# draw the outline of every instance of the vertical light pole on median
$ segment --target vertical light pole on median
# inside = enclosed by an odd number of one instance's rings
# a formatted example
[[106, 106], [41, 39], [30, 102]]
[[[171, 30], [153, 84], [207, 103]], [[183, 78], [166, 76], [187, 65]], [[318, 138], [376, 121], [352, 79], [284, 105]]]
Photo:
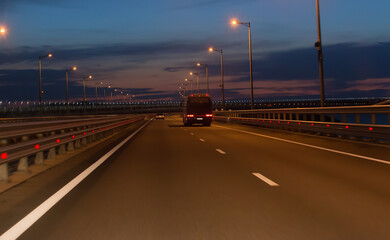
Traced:
[[187, 85], [182, 83], [182, 85], [184, 88], [184, 96], [187, 96]]
[[42, 59], [47, 58], [45, 57], [50, 58], [52, 58], [53, 55], [50, 52], [50, 54], [42, 56], [39, 56], [39, 95], [40, 109], [40, 113], [42, 113], [42, 72], [41, 74], [42, 68]]
[[200, 94], [199, 78], [199, 73], [190, 72], [190, 75], [194, 75], [197, 76], [197, 86], [198, 94]]
[[236, 25], [239, 24], [248, 27], [249, 31], [249, 54], [250, 72], [250, 82], [251, 100], [251, 109], [254, 109], [254, 98], [253, 81], [253, 76], [252, 59], [252, 51], [251, 34], [251, 23], [249, 22], [240, 22], [236, 20], [231, 21], [232, 25]]
[[206, 81], [207, 93], [209, 96], [209, 81], [208, 70], [208, 66], [207, 64], [197, 63], [197, 66], [205, 66], [206, 72]]
[[69, 88], [69, 71], [76, 71], [77, 69], [78, 68], [74, 66], [74, 67], [70, 69], [66, 69], [66, 101], [67, 113], [69, 110], [69, 96], [68, 92]]
[[190, 82], [191, 90], [191, 94], [193, 94], [193, 80], [191, 79], [185, 79], [185, 82], [189, 82], [188, 81]]
[[83, 95], [84, 109], [84, 113], [86, 110], [86, 97], [85, 84], [85, 80], [88, 79], [92, 79], [92, 76], [91, 75], [83, 77]]
[[224, 76], [223, 59], [223, 51], [224, 50], [220, 49], [209, 48], [209, 52], [211, 52], [215, 51], [220, 53], [221, 57], [221, 80], [222, 96], [222, 107], [225, 111], [225, 101], [224, 84]]
[[315, 44], [316, 49], [317, 47], [318, 53], [319, 70], [320, 84], [320, 106], [323, 107], [324, 107], [325, 103], [325, 99], [324, 80], [323, 59], [322, 42], [321, 30], [320, 13], [320, 9], [319, 0], [316, 0], [317, 21], [318, 39], [316, 43]]

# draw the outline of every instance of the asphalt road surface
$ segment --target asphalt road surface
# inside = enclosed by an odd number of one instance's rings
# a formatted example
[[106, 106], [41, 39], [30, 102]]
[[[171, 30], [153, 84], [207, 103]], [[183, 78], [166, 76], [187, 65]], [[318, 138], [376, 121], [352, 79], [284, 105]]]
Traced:
[[230, 239], [238, 240], [255, 239], [283, 240], [288, 239], [390, 239], [390, 165], [379, 160], [390, 161], [390, 148], [376, 145], [258, 128], [247, 126], [216, 123], [209, 127], [198, 126], [184, 127], [178, 117], [169, 117], [165, 120], [153, 121], [93, 172], [20, 236], [20, 239], [133, 239], [147, 240], [164, 239], [170, 240], [199, 239], [205, 240]]

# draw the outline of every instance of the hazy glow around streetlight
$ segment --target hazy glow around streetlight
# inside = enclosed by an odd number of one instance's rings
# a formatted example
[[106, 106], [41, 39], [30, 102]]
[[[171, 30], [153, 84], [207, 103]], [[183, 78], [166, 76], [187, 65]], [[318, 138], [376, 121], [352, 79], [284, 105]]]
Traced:
[[71, 69], [74, 71], [78, 70], [77, 69], [77, 67], [75, 66]]
[[92, 79], [92, 76], [90, 75], [87, 77], [90, 79]]
[[210, 47], [209, 49], [209, 53], [210, 52], [214, 51], [214, 49]]
[[193, 75], [193, 72], [190, 72], [190, 75]]
[[6, 28], [2, 27], [0, 27], [0, 32], [1, 34], [5, 34], [7, 32]]
[[201, 64], [199, 63], [197, 63], [197, 66], [201, 66]]
[[48, 57], [51, 58], [54, 56], [50, 53], [49, 55], [48, 53]]
[[238, 23], [239, 22], [235, 19], [234, 18], [231, 22], [232, 25], [237, 25]]

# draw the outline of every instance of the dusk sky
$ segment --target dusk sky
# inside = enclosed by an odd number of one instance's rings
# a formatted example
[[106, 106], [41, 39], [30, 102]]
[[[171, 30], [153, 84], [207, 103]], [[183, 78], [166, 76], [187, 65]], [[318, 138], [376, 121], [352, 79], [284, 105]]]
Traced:
[[[220, 59], [218, 53], [208, 53], [209, 46], [224, 49], [226, 99], [249, 99], [248, 29], [244, 26], [232, 27], [229, 23], [232, 18], [252, 23], [254, 81], [256, 99], [269, 98], [308, 97], [317, 98], [319, 93], [317, 54], [314, 44], [317, 39], [315, 0], [200, 0], [196, 1], [178, 0], [148, 0], [140, 1], [110, 0], [0, 0], [0, 24], [8, 29], [6, 36], [0, 38], [0, 100], [38, 100], [38, 56], [52, 52], [55, 58], [43, 60], [44, 100], [63, 100], [65, 96], [65, 69], [75, 65], [80, 69], [70, 75], [71, 86], [70, 93], [72, 98], [82, 97], [81, 77], [92, 73], [94, 78], [88, 82], [88, 95], [93, 96], [95, 83], [102, 81], [131, 94], [135, 94], [137, 99], [179, 99], [178, 88], [191, 71], [196, 71], [195, 65], [198, 61], [209, 64], [210, 70], [210, 84], [212, 96], [215, 100], [220, 99]], [[327, 97], [386, 97], [390, 95], [390, 0], [321, 0], [321, 8], [325, 66], [325, 88]], [[204, 68], [200, 68], [202, 89], [205, 88]]]

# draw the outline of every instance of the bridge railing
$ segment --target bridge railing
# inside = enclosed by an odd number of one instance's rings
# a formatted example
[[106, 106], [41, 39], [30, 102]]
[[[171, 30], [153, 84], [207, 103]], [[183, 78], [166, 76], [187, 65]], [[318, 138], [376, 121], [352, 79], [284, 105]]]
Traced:
[[0, 149], [0, 181], [8, 181], [8, 177], [13, 173], [17, 171], [28, 172], [29, 166], [34, 164], [43, 165], [45, 160], [55, 160], [57, 155], [61, 155], [74, 150], [94, 141], [110, 136], [116, 131], [120, 130], [128, 126], [144, 119], [147, 115], [139, 115], [137, 116], [131, 116], [102, 119], [85, 119], [81, 122], [65, 124], [60, 121], [54, 126], [40, 126], [36, 127], [36, 124], [26, 123], [18, 124], [18, 130], [8, 130], [0, 135], [1, 144]]
[[285, 130], [307, 132], [347, 138], [365, 139], [389, 143], [390, 139], [390, 106], [359, 106], [355, 107], [334, 107], [316, 108], [272, 109], [249, 110], [235, 111], [214, 111], [215, 121], [222, 121], [234, 123], [240, 123], [260, 126]]

